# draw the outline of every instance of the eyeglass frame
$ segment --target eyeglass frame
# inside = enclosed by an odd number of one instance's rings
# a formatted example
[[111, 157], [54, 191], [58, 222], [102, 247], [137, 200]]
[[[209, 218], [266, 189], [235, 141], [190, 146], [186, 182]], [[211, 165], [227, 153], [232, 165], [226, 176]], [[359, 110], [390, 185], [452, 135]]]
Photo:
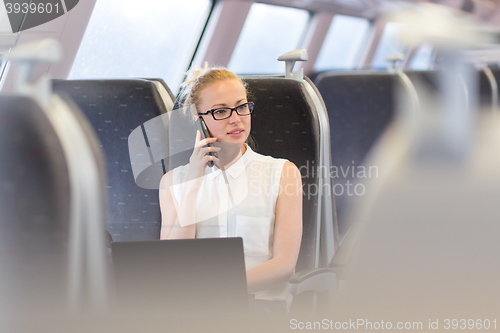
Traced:
[[[227, 107], [222, 107], [216, 108], [209, 110], [204, 113], [198, 113], [198, 115], [206, 115], [211, 114], [214, 120], [218, 121], [223, 120], [225, 120], [231, 117], [233, 113], [233, 111], [237, 113], [240, 116], [248, 116], [252, 114], [254, 106], [254, 102], [247, 102], [242, 104], [241, 104], [233, 108]], [[216, 119], [214, 115], [214, 112], [219, 110], [221, 109], [227, 109], [231, 110], [231, 111], [228, 117], [220, 119]], [[250, 113], [241, 115], [236, 109], [244, 105], [248, 105], [249, 107]]]

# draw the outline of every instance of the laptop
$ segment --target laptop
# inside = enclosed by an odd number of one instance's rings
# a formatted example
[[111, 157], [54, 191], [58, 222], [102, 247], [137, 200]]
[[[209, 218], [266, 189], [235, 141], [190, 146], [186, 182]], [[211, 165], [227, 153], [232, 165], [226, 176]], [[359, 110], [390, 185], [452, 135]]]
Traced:
[[158, 311], [177, 318], [184, 315], [191, 317], [195, 316], [232, 315], [244, 314], [248, 308], [248, 297], [242, 238], [218, 238], [122, 242], [111, 243], [116, 293], [116, 300], [119, 307], [136, 312]]

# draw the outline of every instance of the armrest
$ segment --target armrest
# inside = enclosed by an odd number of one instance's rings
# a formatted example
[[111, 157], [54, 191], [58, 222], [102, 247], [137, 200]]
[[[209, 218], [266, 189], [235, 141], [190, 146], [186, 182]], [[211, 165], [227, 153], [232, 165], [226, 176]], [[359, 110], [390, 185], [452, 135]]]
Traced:
[[289, 282], [289, 288], [290, 294], [294, 296], [299, 294], [305, 291], [313, 291], [321, 293], [332, 289], [337, 288], [337, 278], [335, 273], [333, 269], [329, 268], [313, 268], [299, 271], [290, 277]]
[[361, 230], [361, 225], [358, 223], [354, 223], [349, 229], [342, 240], [339, 247], [336, 252], [329, 267], [333, 270], [336, 275], [338, 280], [345, 280], [349, 262], [351, 254], [358, 238], [358, 236]]

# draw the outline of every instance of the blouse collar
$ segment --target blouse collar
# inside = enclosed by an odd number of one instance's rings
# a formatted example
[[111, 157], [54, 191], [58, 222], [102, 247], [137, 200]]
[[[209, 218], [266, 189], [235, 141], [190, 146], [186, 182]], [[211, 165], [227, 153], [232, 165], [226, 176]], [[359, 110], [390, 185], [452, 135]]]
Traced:
[[[255, 154], [251, 148], [246, 144], [246, 150], [244, 154], [232, 165], [226, 170], [226, 174], [228, 174], [234, 179], [238, 177], [245, 169], [248, 164], [253, 160]], [[213, 179], [218, 176], [222, 171], [215, 166], [211, 169], [213, 170], [206, 169], [206, 176], [209, 180]]]

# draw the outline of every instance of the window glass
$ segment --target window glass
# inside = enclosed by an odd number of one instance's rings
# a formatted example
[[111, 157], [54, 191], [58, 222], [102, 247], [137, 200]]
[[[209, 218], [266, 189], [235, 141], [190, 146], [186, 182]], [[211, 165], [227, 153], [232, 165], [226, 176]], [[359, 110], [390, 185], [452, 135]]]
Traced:
[[251, 8], [228, 66], [230, 70], [240, 74], [271, 74], [284, 73], [285, 69], [284, 63], [276, 60], [280, 55], [298, 48], [309, 18], [309, 13], [304, 10], [254, 3]]
[[400, 30], [402, 26], [400, 23], [388, 22], [385, 26], [383, 33], [371, 64], [372, 67], [378, 69], [388, 69], [388, 62], [384, 59], [387, 57], [399, 53], [404, 53], [405, 50], [403, 46], [399, 43], [398, 36]]
[[0, 91], [3, 83], [3, 78], [5, 71], [6, 65], [6, 61], [3, 60], [4, 55], [0, 54]]
[[210, 0], [141, 0], [139, 6], [137, 0], [103, 0], [97, 1], [82, 42], [69, 76], [70, 79], [142, 77], [163, 78], [175, 94], [182, 80], [197, 42], [207, 18], [210, 6]]
[[320, 71], [336, 69], [351, 69], [355, 68], [360, 52], [370, 28], [370, 24], [368, 20], [363, 18], [359, 18], [341, 15], [335, 15], [330, 26], [314, 67], [316, 71]]
[[1, 5], [0, 6], [0, 33], [12, 33], [12, 30], [8, 16], [5, 6]]
[[[10, 51], [11, 47], [10, 42], [11, 36], [5, 36], [0, 35], [0, 86], [1, 88], [3, 75], [5, 71], [6, 63], [3, 59], [4, 55]], [[12, 30], [5, 6], [0, 2], [0, 34], [12, 34]], [[5, 40], [7, 37], [7, 43]]]
[[427, 70], [432, 69], [432, 61], [433, 49], [432, 45], [431, 45], [427, 43], [422, 45], [421, 45], [417, 52], [416, 52], [409, 65], [410, 68], [414, 70]]

